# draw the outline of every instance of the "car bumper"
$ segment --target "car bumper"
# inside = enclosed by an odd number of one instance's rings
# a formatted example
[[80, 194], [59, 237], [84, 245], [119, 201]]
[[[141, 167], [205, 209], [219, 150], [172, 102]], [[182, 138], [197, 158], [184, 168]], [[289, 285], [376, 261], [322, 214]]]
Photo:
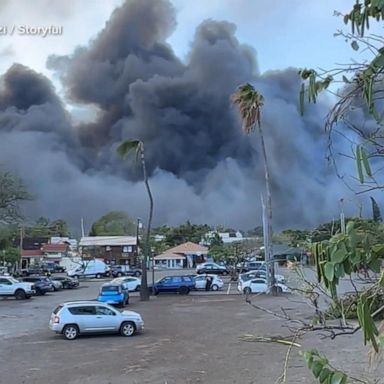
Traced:
[[49, 325], [49, 329], [57, 333], [61, 333], [63, 328], [62, 324], [59, 324], [50, 322]]
[[135, 322], [136, 326], [136, 330], [139, 331], [143, 331], [144, 329], [144, 322], [143, 320], [139, 321], [136, 320]]

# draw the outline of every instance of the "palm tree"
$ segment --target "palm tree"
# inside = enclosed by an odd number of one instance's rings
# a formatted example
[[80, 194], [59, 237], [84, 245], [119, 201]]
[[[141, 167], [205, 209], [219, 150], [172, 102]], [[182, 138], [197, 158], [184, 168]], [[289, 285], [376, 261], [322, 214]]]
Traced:
[[266, 193], [267, 197], [266, 206], [267, 214], [265, 219], [266, 223], [264, 230], [265, 257], [268, 268], [268, 284], [273, 294], [276, 294], [275, 279], [272, 245], [272, 207], [271, 198], [270, 177], [265, 144], [261, 121], [261, 114], [264, 103], [264, 99], [262, 95], [256, 91], [254, 87], [248, 83], [238, 87], [237, 91], [231, 96], [232, 103], [238, 106], [242, 123], [242, 129], [245, 134], [250, 134], [257, 129], [259, 134], [259, 138], [261, 146], [264, 163], [264, 172]]
[[149, 184], [148, 179], [145, 159], [144, 146], [144, 142], [137, 140], [127, 140], [120, 144], [117, 150], [118, 154], [124, 158], [126, 158], [133, 149], [136, 153], [136, 158], [140, 157], [141, 164], [143, 173], [143, 178], [147, 192], [150, 204], [149, 210], [149, 214], [146, 232], [144, 247], [144, 256], [142, 260], [142, 273], [141, 282], [140, 297], [142, 301], [148, 301], [149, 299], [148, 283], [147, 278], [147, 263], [149, 258], [150, 250], [150, 234], [152, 221], [153, 211], [153, 198]]

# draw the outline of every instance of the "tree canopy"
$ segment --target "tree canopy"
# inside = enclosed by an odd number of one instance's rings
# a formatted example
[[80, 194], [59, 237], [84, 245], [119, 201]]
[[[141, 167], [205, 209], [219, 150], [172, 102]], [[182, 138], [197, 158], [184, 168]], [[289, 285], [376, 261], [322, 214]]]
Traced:
[[112, 211], [101, 217], [92, 224], [91, 230], [89, 234], [91, 236], [124, 236], [122, 235], [136, 236], [137, 225], [129, 216], [126, 212], [118, 211]]
[[14, 223], [19, 221], [22, 217], [20, 210], [20, 203], [27, 200], [31, 200], [31, 195], [29, 194], [20, 178], [10, 172], [6, 171], [0, 171], [0, 222], [5, 223]]

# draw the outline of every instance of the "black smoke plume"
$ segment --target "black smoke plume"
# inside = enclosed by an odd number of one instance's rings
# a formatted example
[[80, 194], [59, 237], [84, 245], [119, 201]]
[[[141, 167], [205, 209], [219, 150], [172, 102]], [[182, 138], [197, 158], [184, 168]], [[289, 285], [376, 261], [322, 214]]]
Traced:
[[[176, 25], [175, 11], [167, 0], [128, 0], [114, 12], [103, 30], [85, 47], [78, 47], [70, 57], [51, 56], [47, 65], [60, 76], [66, 95], [65, 103], [57, 97], [49, 80], [21, 65], [14, 65], [3, 75], [0, 94], [0, 163], [17, 171], [38, 199], [28, 209], [30, 214], [66, 219], [75, 226], [83, 216], [88, 224], [109, 210], [125, 210], [133, 217], [146, 217], [148, 203], [139, 168], [131, 161], [122, 161], [116, 154], [116, 147], [125, 138], [144, 140], [155, 201], [155, 224], [176, 224], [186, 220], [198, 223], [221, 224], [232, 227], [249, 228], [261, 224], [260, 196], [264, 189], [263, 165], [259, 152], [257, 133], [247, 137], [241, 132], [238, 115], [230, 103], [230, 96], [242, 82], [252, 82], [266, 98], [263, 121], [273, 184], [274, 224], [276, 228], [304, 226], [331, 220], [337, 213], [338, 200], [347, 193], [327, 162], [323, 126], [327, 105], [310, 106], [304, 119], [299, 116], [297, 103], [299, 82], [295, 69], [262, 74], [258, 72], [255, 50], [237, 41], [235, 25], [224, 21], [205, 20], [197, 29], [186, 62], [181, 61], [167, 42]], [[75, 124], [64, 103], [97, 107], [92, 123]]]

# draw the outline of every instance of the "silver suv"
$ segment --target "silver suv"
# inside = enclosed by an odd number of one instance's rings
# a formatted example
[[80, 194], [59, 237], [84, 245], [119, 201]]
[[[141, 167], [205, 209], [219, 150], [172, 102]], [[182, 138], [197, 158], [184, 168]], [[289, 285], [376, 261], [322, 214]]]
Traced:
[[140, 314], [132, 311], [119, 311], [107, 304], [93, 301], [76, 301], [74, 302], [68, 302], [61, 304], [53, 311], [49, 324], [49, 328], [53, 331], [61, 334], [68, 340], [75, 340], [80, 334], [93, 333], [119, 333], [123, 336], [129, 337], [133, 335], [144, 328], [144, 323]]

